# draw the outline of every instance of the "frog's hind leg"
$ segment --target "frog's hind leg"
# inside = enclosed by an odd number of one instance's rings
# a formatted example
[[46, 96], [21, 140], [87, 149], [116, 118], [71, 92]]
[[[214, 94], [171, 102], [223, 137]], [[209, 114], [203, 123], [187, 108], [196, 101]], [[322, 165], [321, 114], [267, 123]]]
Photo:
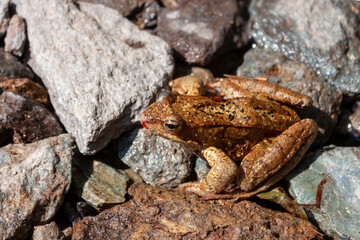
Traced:
[[293, 169], [294, 169], [314, 140], [317, 133], [317, 124], [311, 119], [305, 119], [294, 124], [274, 139], [271, 143], [261, 142], [252, 149], [254, 150], [245, 156], [239, 168], [239, 173], [237, 179], [237, 183], [240, 187], [241, 190], [255, 194], [260, 192], [268, 188], [284, 177], [288, 173]]
[[231, 158], [226, 155], [223, 151], [215, 147], [208, 147], [200, 152], [208, 162], [211, 168], [205, 179], [199, 183], [188, 183], [182, 184], [179, 188], [194, 192], [199, 195], [204, 196], [213, 195], [221, 192], [234, 181], [238, 171], [238, 168]]

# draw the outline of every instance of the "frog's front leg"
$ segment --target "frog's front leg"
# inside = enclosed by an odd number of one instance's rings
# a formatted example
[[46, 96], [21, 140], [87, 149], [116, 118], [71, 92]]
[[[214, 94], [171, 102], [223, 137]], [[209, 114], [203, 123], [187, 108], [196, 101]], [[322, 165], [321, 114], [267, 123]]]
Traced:
[[315, 138], [317, 133], [317, 124], [311, 119], [305, 119], [294, 124], [277, 137], [273, 139], [271, 143], [267, 144], [263, 141], [256, 145], [250, 153], [244, 157], [239, 168], [239, 174], [237, 179], [237, 183], [240, 187], [240, 189], [248, 193], [252, 193], [252, 195], [265, 190], [285, 176], [288, 173], [297, 165]]
[[208, 147], [200, 151], [201, 155], [207, 160], [211, 168], [208, 174], [204, 180], [200, 183], [185, 183], [179, 187], [194, 192], [201, 196], [213, 195], [222, 192], [228, 186], [232, 183], [236, 176], [238, 172], [238, 168], [236, 164], [221, 150], [215, 147]]

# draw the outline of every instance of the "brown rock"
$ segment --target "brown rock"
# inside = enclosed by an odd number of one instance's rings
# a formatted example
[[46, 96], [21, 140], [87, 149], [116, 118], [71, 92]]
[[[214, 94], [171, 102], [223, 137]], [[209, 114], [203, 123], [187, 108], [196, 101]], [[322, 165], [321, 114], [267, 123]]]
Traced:
[[158, 25], [155, 31], [157, 35], [167, 41], [172, 48], [188, 63], [204, 65], [211, 61], [215, 54], [221, 54], [235, 48], [244, 46], [247, 40], [245, 28], [246, 18], [242, 11], [242, 6], [241, 8], [236, 0], [215, 0], [211, 1], [205, 0], [194, 1], [186, 0], [180, 0], [176, 2], [180, 6], [172, 8], [165, 8], [160, 14], [158, 18]]
[[5, 39], [5, 51], [8, 52], [12, 53], [14, 55], [21, 57], [23, 54], [25, 48], [26, 40], [26, 25], [25, 20], [17, 15], [13, 15], [11, 19], [10, 20]]
[[128, 192], [133, 196], [133, 200], [105, 211], [94, 217], [86, 217], [74, 226], [73, 240], [88, 238], [89, 239], [201, 239], [271, 239], [275, 238], [284, 239], [324, 239], [313, 225], [306, 221], [295, 217], [287, 213], [278, 212], [261, 207], [251, 201], [244, 201], [236, 203], [226, 202], [220, 203], [204, 201], [194, 194], [181, 192], [160, 187], [156, 188], [145, 184], [134, 184]]
[[349, 118], [352, 128], [353, 132], [356, 136], [360, 137], [360, 101], [357, 101], [354, 105], [354, 113], [349, 116]]
[[23, 78], [9, 79], [4, 78], [0, 83], [0, 88], [1, 88], [5, 91], [10, 91], [17, 92], [26, 97], [30, 98], [46, 105], [50, 104], [47, 90], [39, 84], [34, 82], [27, 78]]
[[63, 131], [55, 115], [48, 110], [41, 104], [33, 100], [23, 97], [12, 92], [3, 92], [0, 96], [0, 125], [6, 128], [14, 130], [14, 143], [23, 142], [31, 142], [61, 134]]
[[16, 57], [9, 53], [5, 52], [0, 52], [0, 81], [4, 78], [25, 78], [34, 79], [34, 75], [32, 71], [26, 66], [22, 63]]
[[50, 240], [48, 239], [55, 240], [64, 240], [65, 238], [64, 234], [60, 231], [56, 223], [55, 222], [51, 222], [51, 223], [45, 225], [39, 226], [35, 226], [34, 229], [33, 236], [33, 240]]
[[9, 4], [10, 0], [2, 0], [0, 3], [0, 37], [2, 37], [5, 35], [10, 19], [9, 8]]

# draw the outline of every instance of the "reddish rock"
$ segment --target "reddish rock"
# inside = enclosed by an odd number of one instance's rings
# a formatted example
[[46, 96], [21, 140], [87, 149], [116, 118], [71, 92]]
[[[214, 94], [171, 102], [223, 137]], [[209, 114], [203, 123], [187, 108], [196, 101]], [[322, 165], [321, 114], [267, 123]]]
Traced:
[[14, 132], [14, 143], [25, 142], [31, 142], [61, 134], [63, 131], [55, 115], [48, 110], [41, 104], [28, 98], [23, 97], [12, 92], [3, 92], [0, 96], [0, 125], [8, 129], [12, 129]]
[[60, 231], [56, 223], [55, 222], [51, 222], [51, 223], [45, 225], [37, 226], [34, 227], [33, 238], [31, 239], [36, 240], [49, 240], [47, 239], [56, 240], [64, 240], [65, 238], [64, 234]]
[[8, 52], [12, 53], [12, 54], [20, 57], [22, 56], [25, 49], [26, 39], [26, 25], [25, 20], [17, 15], [13, 15], [9, 23], [5, 39], [5, 51]]
[[236, 203], [226, 202], [220, 203], [204, 201], [196, 195], [191, 193], [184, 193], [171, 189], [160, 187], [154, 187], [144, 184], [134, 184], [128, 192], [134, 197], [131, 201], [100, 213], [97, 217], [86, 217], [75, 225], [72, 240], [86, 239], [271, 239], [275, 238], [284, 239], [323, 239], [323, 237], [311, 223], [288, 214], [275, 211], [261, 207], [251, 201], [243, 201]]
[[50, 104], [47, 90], [42, 86], [39, 84], [34, 82], [27, 78], [23, 78], [9, 79], [4, 78], [0, 83], [0, 89], [1, 87], [4, 91], [8, 91], [17, 92], [26, 97], [30, 98], [46, 105]]

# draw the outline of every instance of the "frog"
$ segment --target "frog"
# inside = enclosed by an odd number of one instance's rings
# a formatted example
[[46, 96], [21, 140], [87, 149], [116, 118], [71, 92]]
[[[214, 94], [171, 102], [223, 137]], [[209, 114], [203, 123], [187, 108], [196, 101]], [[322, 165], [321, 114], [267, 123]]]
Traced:
[[[176, 84], [175, 94], [169, 91], [165, 91], [158, 96], [155, 102], [146, 108], [140, 116], [142, 126], [155, 134], [180, 143], [198, 156], [206, 160], [211, 168], [206, 176], [202, 181], [185, 183], [178, 187], [183, 190], [193, 192], [206, 199], [245, 199], [266, 190], [275, 184], [296, 167], [316, 137], [318, 128], [314, 120], [310, 119], [301, 119], [293, 108], [304, 108], [312, 105], [312, 99], [305, 95], [268, 81], [263, 78], [249, 78], [227, 75], [206, 85], [211, 85], [211, 89], [217, 89], [217, 96], [204, 96], [202, 90], [192, 91], [179, 91], [180, 85]], [[186, 82], [186, 88], [191, 89], [189, 82], [193, 77], [187, 77]], [[194, 84], [195, 88], [202, 85], [197, 79]], [[180, 92], [191, 92], [191, 94], [177, 94]]]

